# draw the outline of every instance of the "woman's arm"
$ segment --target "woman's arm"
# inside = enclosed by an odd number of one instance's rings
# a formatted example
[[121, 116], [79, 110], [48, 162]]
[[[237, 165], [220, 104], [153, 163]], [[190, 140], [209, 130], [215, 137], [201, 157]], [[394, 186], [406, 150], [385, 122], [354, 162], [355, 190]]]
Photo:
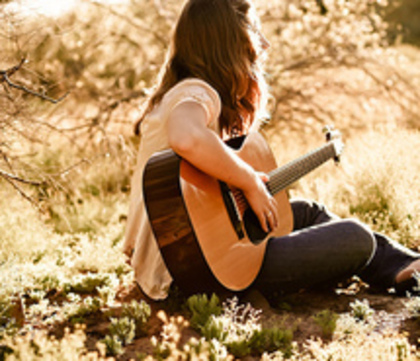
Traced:
[[236, 155], [234, 151], [223, 142], [216, 133], [207, 127], [207, 115], [204, 109], [199, 103], [189, 101], [182, 103], [174, 108], [169, 116], [168, 123], [169, 145], [176, 153], [204, 172], [242, 190], [249, 204], [257, 216], [263, 229], [268, 232], [267, 222], [271, 229], [276, 228], [278, 217], [275, 199], [269, 193], [264, 183], [269, 180], [265, 173], [258, 172]]

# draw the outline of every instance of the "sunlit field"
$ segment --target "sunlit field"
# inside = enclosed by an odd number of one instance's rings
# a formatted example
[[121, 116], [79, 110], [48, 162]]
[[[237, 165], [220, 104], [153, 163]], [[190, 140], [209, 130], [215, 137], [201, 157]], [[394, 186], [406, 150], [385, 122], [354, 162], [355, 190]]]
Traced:
[[[165, 302], [154, 302], [144, 296], [133, 281], [133, 274], [121, 252], [130, 188], [130, 180], [141, 138], [133, 136], [133, 126], [165, 56], [170, 32], [181, 6], [182, 0], [81, 1], [51, 2], [0, 2], [0, 130], [0, 360], [286, 360], [415, 360], [420, 357], [419, 338], [420, 297], [377, 293], [356, 277], [332, 289], [317, 289], [267, 300], [253, 290], [238, 295], [226, 294], [185, 296], [176, 289]], [[420, 50], [389, 31], [398, 27], [381, 17], [389, 11], [384, 1], [324, 1], [327, 11], [321, 11], [317, 1], [256, 1], [264, 32], [272, 45], [266, 55], [266, 69], [271, 95], [269, 106], [271, 117], [262, 128], [280, 166], [324, 144], [323, 126], [332, 125], [341, 132], [345, 147], [339, 164], [328, 162], [290, 187], [289, 196], [316, 199], [342, 217], [354, 217], [416, 251], [420, 246], [420, 96]]]

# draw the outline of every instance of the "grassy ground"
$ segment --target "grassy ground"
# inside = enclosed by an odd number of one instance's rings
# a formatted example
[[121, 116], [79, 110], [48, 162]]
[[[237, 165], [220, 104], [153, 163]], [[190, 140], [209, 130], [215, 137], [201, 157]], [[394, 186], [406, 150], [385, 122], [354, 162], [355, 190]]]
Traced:
[[[166, 27], [154, 21], [157, 15], [151, 11], [146, 20], [153, 24], [150, 41], [137, 22], [138, 36], [149, 42], [145, 47], [134, 46], [115, 53], [126, 55], [124, 59], [110, 59], [132, 66], [134, 51], [148, 67], [136, 67], [128, 74], [119, 68], [95, 66], [97, 57], [122, 44], [121, 35], [134, 35], [120, 21], [114, 29], [112, 45], [99, 41], [96, 52], [89, 53], [88, 42], [96, 39], [89, 31], [75, 40], [71, 32], [62, 32], [65, 41], [54, 43], [52, 35], [43, 40], [44, 48], [63, 57], [67, 65], [51, 62], [46, 75], [71, 79], [78, 75], [75, 94], [52, 110], [37, 101], [32, 107], [43, 107], [41, 119], [63, 128], [78, 124], [92, 126], [92, 131], [75, 138], [64, 132], [49, 131], [45, 145], [34, 144], [20, 149], [19, 157], [32, 165], [31, 176], [37, 176], [36, 169], [49, 177], [49, 187], [25, 188], [37, 203], [37, 207], [24, 198], [6, 181], [0, 181], [0, 360], [93, 360], [111, 357], [119, 359], [227, 360], [237, 358], [244, 360], [415, 360], [418, 356], [420, 298], [378, 294], [355, 278], [333, 289], [319, 289], [286, 296], [268, 302], [256, 292], [247, 292], [236, 299], [231, 294], [221, 294], [211, 299], [198, 295], [188, 299], [175, 291], [165, 302], [153, 302], [144, 297], [134, 283], [132, 271], [120, 251], [128, 207], [129, 181], [139, 140], [131, 136], [132, 123], [138, 113], [137, 105], [138, 89], [129, 82], [147, 84], [152, 78], [152, 66], [161, 56], [159, 40]], [[332, 121], [342, 133], [346, 148], [340, 165], [326, 164], [291, 187], [290, 196], [317, 199], [342, 217], [355, 217], [416, 251], [420, 246], [420, 162], [416, 153], [420, 147], [420, 119], [406, 101], [420, 89], [420, 52], [417, 48], [405, 45], [391, 50], [387, 64], [394, 62], [401, 74], [410, 78], [412, 88], [403, 86], [381, 66], [379, 83], [365, 70], [339, 65], [305, 72], [292, 80], [271, 78], [273, 94], [284, 102], [271, 104], [274, 116], [264, 131], [280, 165], [324, 143], [321, 127]], [[80, 17], [88, 24], [90, 13], [81, 12], [66, 21], [80, 24]], [[288, 99], [281, 89], [293, 90], [292, 85], [301, 87], [297, 98]], [[64, 80], [55, 91], [60, 94], [67, 86]], [[269, 66], [273, 73], [277, 71], [273, 59]], [[83, 60], [66, 58], [63, 54], [71, 54]], [[23, 144], [20, 138], [8, 148]], [[34, 134], [42, 128], [31, 128]], [[82, 72], [78, 60], [85, 65]], [[277, 46], [273, 40], [274, 55]]]

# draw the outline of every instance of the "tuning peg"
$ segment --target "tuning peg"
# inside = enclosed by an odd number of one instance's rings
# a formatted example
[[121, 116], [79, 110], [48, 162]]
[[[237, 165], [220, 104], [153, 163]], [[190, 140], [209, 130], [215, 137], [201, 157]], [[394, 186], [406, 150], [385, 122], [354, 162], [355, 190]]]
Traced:
[[325, 125], [322, 130], [322, 131], [325, 135], [327, 141], [330, 141], [332, 137], [332, 133], [334, 128], [332, 125]]
[[334, 126], [332, 125], [327, 125], [323, 127], [323, 133], [325, 133], [326, 139], [328, 141], [330, 141], [334, 139], [339, 139], [341, 138], [341, 134], [338, 130], [334, 129]]
[[335, 130], [333, 125], [327, 125], [323, 127], [323, 133], [325, 133], [326, 138], [327, 142], [333, 142], [334, 147], [335, 151], [335, 155], [334, 159], [337, 164], [340, 160], [340, 156], [343, 150], [344, 146], [344, 145], [341, 138], [341, 133], [337, 130]]
[[322, 132], [325, 133], [330, 132], [334, 130], [334, 126], [332, 125], [326, 125], [322, 128]]

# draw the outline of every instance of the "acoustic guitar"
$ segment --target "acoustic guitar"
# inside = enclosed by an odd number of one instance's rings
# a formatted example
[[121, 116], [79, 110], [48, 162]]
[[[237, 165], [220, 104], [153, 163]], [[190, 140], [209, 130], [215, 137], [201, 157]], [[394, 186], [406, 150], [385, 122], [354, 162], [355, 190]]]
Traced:
[[339, 134], [328, 131], [326, 144], [291, 162], [278, 168], [273, 154], [268, 144], [260, 133], [254, 133], [230, 140], [227, 144], [237, 151], [237, 155], [257, 170], [269, 174], [269, 180], [266, 184], [269, 191], [278, 202], [279, 224], [277, 228], [267, 233], [262, 229], [256, 216], [248, 205], [241, 191], [206, 174], [178, 156], [171, 150], [166, 150], [156, 153], [148, 160], [143, 177], [143, 188], [146, 207], [151, 226], [165, 263], [177, 286], [187, 293], [226, 289], [233, 291], [245, 290], [255, 280], [262, 264], [268, 238], [284, 236], [293, 230], [293, 218], [290, 204], [285, 189], [290, 185], [331, 158], [338, 159], [343, 146]]

